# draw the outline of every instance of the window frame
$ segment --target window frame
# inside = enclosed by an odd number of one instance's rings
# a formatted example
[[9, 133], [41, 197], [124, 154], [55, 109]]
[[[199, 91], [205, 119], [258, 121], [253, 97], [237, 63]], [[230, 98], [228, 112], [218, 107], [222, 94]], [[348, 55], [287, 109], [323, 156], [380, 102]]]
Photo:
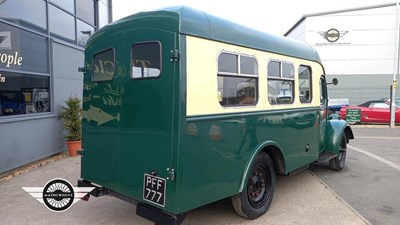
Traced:
[[[272, 105], [284, 105], [293, 104], [295, 100], [296, 95], [295, 88], [296, 83], [295, 80], [295, 68], [293, 63], [285, 61], [274, 59], [270, 59], [267, 64], [267, 94], [268, 102]], [[292, 82], [291, 89], [292, 94], [291, 96], [291, 100], [290, 102], [286, 102], [280, 103], [276, 101], [277, 102], [272, 102], [270, 97], [269, 86], [269, 82], [270, 80], [279, 81], [288, 81]], [[279, 74], [280, 72], [279, 77], [277, 76], [269, 76], [269, 65], [271, 62], [275, 62], [279, 63], [279, 67], [280, 69]], [[284, 77], [283, 70], [283, 64], [291, 65], [291, 66], [293, 70], [293, 77], [291, 78]], [[282, 89], [278, 90], [281, 91], [281, 90]]]
[[[109, 82], [113, 80], [114, 80], [116, 71], [116, 67], [115, 62], [116, 61], [115, 48], [107, 48], [93, 55], [91, 69], [92, 67], [92, 72], [91, 79], [93, 83]], [[95, 73], [94, 69], [95, 56], [108, 51], [111, 50], [113, 51], [113, 74], [111, 79], [103, 80], [95, 80], [94, 77], [94, 73]]]
[[[153, 79], [159, 79], [162, 75], [163, 69], [162, 62], [163, 64], [162, 49], [162, 45], [160, 41], [159, 41], [153, 40], [155, 41], [150, 41], [138, 42], [134, 43], [131, 45], [130, 54], [130, 79], [134, 80]], [[133, 74], [133, 48], [135, 45], [146, 44], [150, 44], [153, 43], [157, 43], [159, 47], [159, 60], [160, 66], [159, 71], [160, 69], [158, 76], [140, 77], [134, 77]]]
[[[229, 104], [225, 105], [221, 104], [222, 102], [223, 101], [218, 101], [221, 106], [225, 108], [240, 107], [253, 107], [257, 105], [259, 100], [259, 64], [257, 58], [253, 55], [251, 55], [239, 53], [227, 51], [221, 51], [217, 56], [217, 83], [219, 79], [219, 77], [244, 78], [251, 78], [255, 79], [255, 83], [254, 98], [254, 102], [250, 104]], [[222, 54], [229, 54], [234, 55], [237, 57], [236, 66], [237, 73], [229, 72], [220, 72], [219, 69], [219, 59]], [[254, 59], [256, 67], [256, 74], [245, 74], [241, 73], [241, 57], [248, 57]], [[219, 96], [218, 84], [217, 85], [217, 95]]]

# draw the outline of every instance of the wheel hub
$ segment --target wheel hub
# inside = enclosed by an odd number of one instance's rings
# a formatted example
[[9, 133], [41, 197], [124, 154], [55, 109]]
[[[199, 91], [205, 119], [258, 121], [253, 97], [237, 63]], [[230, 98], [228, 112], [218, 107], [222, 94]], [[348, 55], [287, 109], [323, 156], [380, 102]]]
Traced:
[[269, 186], [270, 186], [267, 180], [268, 179], [265, 166], [259, 165], [253, 169], [251, 174], [250, 175], [248, 186], [248, 192], [250, 203], [253, 207], [257, 208], [262, 206], [268, 198], [267, 198], [269, 194]]

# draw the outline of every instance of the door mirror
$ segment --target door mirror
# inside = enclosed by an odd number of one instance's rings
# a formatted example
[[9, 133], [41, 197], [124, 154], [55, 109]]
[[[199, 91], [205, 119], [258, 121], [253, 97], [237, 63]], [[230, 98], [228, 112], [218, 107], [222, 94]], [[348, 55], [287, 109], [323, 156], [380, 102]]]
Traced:
[[330, 116], [329, 114], [328, 120], [339, 120], [340, 118], [341, 117], [337, 114], [331, 114]]
[[327, 85], [332, 84], [335, 86], [338, 84], [338, 79], [337, 78], [333, 78], [331, 83], [327, 83]]

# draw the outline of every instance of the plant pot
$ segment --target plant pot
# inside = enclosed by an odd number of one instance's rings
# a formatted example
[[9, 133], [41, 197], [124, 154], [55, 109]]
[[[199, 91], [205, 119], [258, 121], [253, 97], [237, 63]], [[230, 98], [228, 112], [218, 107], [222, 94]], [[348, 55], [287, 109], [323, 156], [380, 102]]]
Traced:
[[67, 144], [70, 156], [75, 156], [77, 155], [77, 151], [80, 150], [81, 150], [81, 141], [71, 141], [67, 142]]

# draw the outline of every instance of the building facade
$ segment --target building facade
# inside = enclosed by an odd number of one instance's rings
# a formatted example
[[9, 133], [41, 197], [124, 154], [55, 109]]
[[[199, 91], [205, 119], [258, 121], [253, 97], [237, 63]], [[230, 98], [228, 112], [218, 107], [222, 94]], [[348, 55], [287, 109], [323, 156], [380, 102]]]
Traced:
[[[396, 54], [397, 49], [397, 29], [396, 20], [397, 12], [395, 3], [367, 7], [308, 15], [306, 15], [287, 32], [285, 36], [306, 42], [316, 48], [321, 57], [328, 79], [335, 77], [339, 79], [339, 86], [330, 86], [330, 98], [348, 98], [352, 105], [359, 104], [368, 100], [372, 100], [390, 97], [390, 86], [393, 80], [393, 74], [396, 72], [395, 65], [398, 61]], [[399, 91], [398, 86], [396, 92], [398, 97]]]
[[112, 0], [0, 0], [0, 173], [4, 172], [66, 150], [62, 122], [58, 118], [58, 110], [68, 96], [82, 96], [83, 75], [78, 71], [78, 67], [82, 67], [84, 60], [84, 47], [90, 35], [103, 26], [112, 21]]

